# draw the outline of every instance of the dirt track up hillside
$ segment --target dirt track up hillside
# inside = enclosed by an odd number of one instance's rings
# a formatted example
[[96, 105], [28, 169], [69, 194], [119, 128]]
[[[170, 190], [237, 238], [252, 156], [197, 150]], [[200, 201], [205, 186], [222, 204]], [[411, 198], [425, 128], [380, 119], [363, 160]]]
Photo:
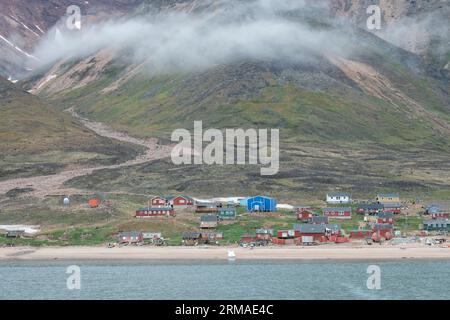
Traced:
[[88, 128], [101, 136], [145, 147], [146, 151], [135, 158], [120, 164], [114, 165], [109, 165], [65, 170], [57, 174], [14, 179], [4, 181], [0, 181], [0, 195], [4, 194], [10, 190], [17, 188], [33, 188], [32, 192], [27, 193], [27, 195], [39, 197], [43, 197], [50, 194], [61, 194], [70, 193], [76, 191], [62, 188], [64, 183], [74, 178], [91, 174], [97, 170], [109, 169], [110, 170], [144, 163], [170, 156], [171, 146], [163, 146], [158, 144], [158, 139], [154, 138], [141, 139], [129, 136], [125, 133], [116, 131], [101, 123], [91, 121], [81, 117], [71, 108], [67, 110], [69, 112], [80, 121]]

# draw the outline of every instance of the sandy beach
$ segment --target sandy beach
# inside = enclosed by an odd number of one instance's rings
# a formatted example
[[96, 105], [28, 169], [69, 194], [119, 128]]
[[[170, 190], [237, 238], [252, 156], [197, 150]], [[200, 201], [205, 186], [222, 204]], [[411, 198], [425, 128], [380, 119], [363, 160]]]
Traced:
[[277, 260], [369, 260], [423, 259], [450, 259], [450, 247], [430, 246], [405, 246], [381, 246], [341, 247], [331, 246], [309, 247], [273, 247], [259, 248], [223, 247], [117, 247], [113, 248], [99, 247], [48, 247], [36, 248], [26, 247], [0, 248], [0, 261], [15, 260], [187, 260], [191, 259], [200, 260], [228, 260], [228, 250], [234, 251], [237, 260], [268, 260], [272, 259]]

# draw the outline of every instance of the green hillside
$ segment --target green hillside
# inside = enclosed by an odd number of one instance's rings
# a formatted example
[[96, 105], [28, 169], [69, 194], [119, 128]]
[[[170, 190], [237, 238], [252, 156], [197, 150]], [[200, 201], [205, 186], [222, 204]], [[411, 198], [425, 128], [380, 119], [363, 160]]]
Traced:
[[[450, 149], [450, 102], [449, 89], [445, 79], [434, 77], [428, 66], [417, 56], [396, 47], [367, 32], [344, 29], [335, 32], [347, 32], [351, 41], [346, 55], [310, 51], [308, 59], [300, 61], [272, 60], [242, 60], [199, 71], [173, 74], [151, 74], [151, 64], [132, 63], [127, 58], [128, 49], [115, 51], [115, 56], [100, 69], [96, 67], [103, 56], [91, 56], [85, 59], [69, 59], [61, 63], [57, 81], [91, 82], [77, 88], [60, 88], [52, 83], [39, 94], [51, 100], [62, 109], [74, 107], [85, 117], [106, 123], [118, 129], [140, 137], [157, 136], [167, 140], [174, 129], [181, 128], [192, 129], [194, 121], [203, 120], [203, 128], [279, 128], [281, 135], [281, 161], [279, 174], [270, 178], [257, 176], [259, 170], [251, 166], [238, 167], [196, 166], [187, 168], [188, 175], [179, 167], [163, 162], [142, 166], [110, 172], [106, 170], [68, 182], [73, 186], [104, 190], [118, 190], [138, 192], [157, 190], [197, 193], [207, 195], [265, 192], [294, 199], [299, 192], [315, 197], [327, 190], [342, 189], [363, 195], [380, 190], [398, 190], [412, 194], [445, 196], [449, 189], [448, 156]], [[29, 88], [37, 82], [34, 77], [26, 81]]]
[[54, 173], [71, 164], [84, 165], [91, 163], [112, 163], [133, 157], [139, 152], [139, 148], [116, 142], [100, 137], [77, 122], [69, 115], [49, 105], [39, 98], [24, 91], [17, 86], [0, 77], [0, 179], [14, 178], [33, 175]]

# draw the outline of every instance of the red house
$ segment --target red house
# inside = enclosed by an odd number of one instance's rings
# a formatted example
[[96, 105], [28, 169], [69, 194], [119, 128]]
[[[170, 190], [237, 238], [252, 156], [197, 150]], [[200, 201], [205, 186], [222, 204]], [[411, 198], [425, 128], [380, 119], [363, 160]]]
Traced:
[[170, 207], [155, 207], [153, 208], [144, 208], [138, 209], [135, 213], [135, 217], [138, 218], [162, 217], [167, 216], [167, 217], [175, 215], [174, 214], [174, 209]]
[[350, 238], [355, 239], [364, 239], [371, 238], [373, 233], [371, 230], [354, 230], [350, 231]]
[[372, 230], [376, 237], [378, 237], [379, 234], [379, 237], [384, 238], [388, 240], [392, 238], [393, 236], [393, 234], [394, 228], [392, 224], [382, 223], [384, 224], [380, 224], [376, 223], [378, 224], [374, 224]]
[[256, 242], [257, 240], [256, 235], [252, 234], [244, 234], [241, 236], [240, 243], [249, 243]]
[[432, 219], [448, 219], [450, 218], [450, 214], [449, 213], [439, 212], [435, 212], [437, 213], [432, 213], [431, 215]]
[[339, 207], [335, 208], [325, 208], [321, 211], [323, 211], [323, 215], [329, 217], [329, 218], [344, 219], [351, 219], [351, 215], [352, 209], [349, 207]]
[[185, 196], [180, 195], [172, 198], [169, 201], [170, 204], [175, 207], [185, 207], [194, 205], [194, 201], [192, 198]]
[[382, 212], [386, 213], [399, 214], [401, 213], [401, 204], [399, 203], [384, 203]]
[[300, 236], [299, 232], [295, 230], [279, 230], [277, 234], [277, 237], [280, 239], [292, 239]]
[[313, 241], [323, 241], [323, 239], [332, 236], [341, 236], [341, 231], [340, 226], [335, 224], [295, 224], [294, 228], [298, 237], [313, 237]]
[[377, 223], [380, 224], [393, 224], [394, 222], [394, 214], [392, 213], [379, 213], [377, 216]]
[[303, 222], [308, 222], [314, 215], [315, 217], [315, 213], [310, 210], [301, 208], [297, 208], [296, 207], [295, 212], [297, 216], [297, 220], [299, 220]]
[[158, 196], [151, 198], [151, 205], [154, 207], [167, 206], [168, 204], [168, 200], [166, 198]]
[[273, 230], [271, 229], [257, 229], [256, 232], [256, 238], [260, 240], [270, 240], [272, 238], [273, 234]]

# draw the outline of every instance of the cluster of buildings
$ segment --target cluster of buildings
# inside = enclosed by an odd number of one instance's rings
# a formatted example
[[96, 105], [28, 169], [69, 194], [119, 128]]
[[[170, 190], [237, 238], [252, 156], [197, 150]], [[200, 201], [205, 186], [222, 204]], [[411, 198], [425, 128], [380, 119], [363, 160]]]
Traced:
[[425, 214], [429, 216], [431, 219], [423, 221], [423, 230], [430, 231], [435, 231], [446, 232], [450, 231], [450, 210], [444, 210], [440, 205], [432, 204], [426, 207]]
[[[361, 203], [354, 205], [351, 195], [346, 193], [328, 193], [326, 197], [327, 207], [316, 210], [309, 206], [295, 207], [294, 211], [299, 223], [293, 225], [291, 229], [277, 230], [261, 228], [252, 233], [241, 234], [240, 245], [267, 245], [271, 243], [278, 245], [294, 245], [322, 243], [326, 242], [339, 243], [347, 242], [351, 239], [371, 239], [375, 241], [389, 240], [395, 236], [395, 217], [402, 212], [402, 207], [399, 194], [395, 193], [378, 194], [374, 201]], [[256, 196], [245, 198], [239, 198], [233, 202], [227, 201], [198, 200], [182, 195], [167, 197], [157, 196], [150, 199], [147, 207], [136, 210], [135, 218], [168, 217], [173, 217], [178, 210], [189, 209], [193, 212], [200, 214], [198, 230], [183, 232], [181, 237], [183, 245], [216, 244], [224, 238], [223, 233], [216, 230], [220, 223], [227, 220], [233, 220], [237, 218], [237, 206], [245, 207], [248, 213], [271, 212], [277, 211], [277, 199], [265, 196]], [[435, 206], [429, 206], [426, 211], [432, 219], [424, 221], [423, 230], [446, 230], [450, 229], [449, 213], [444, 212]], [[357, 229], [344, 232], [336, 222], [352, 219], [353, 213], [364, 215], [364, 222], [359, 224]], [[135, 233], [126, 237], [122, 236], [122, 241], [145, 241], [144, 234]]]

